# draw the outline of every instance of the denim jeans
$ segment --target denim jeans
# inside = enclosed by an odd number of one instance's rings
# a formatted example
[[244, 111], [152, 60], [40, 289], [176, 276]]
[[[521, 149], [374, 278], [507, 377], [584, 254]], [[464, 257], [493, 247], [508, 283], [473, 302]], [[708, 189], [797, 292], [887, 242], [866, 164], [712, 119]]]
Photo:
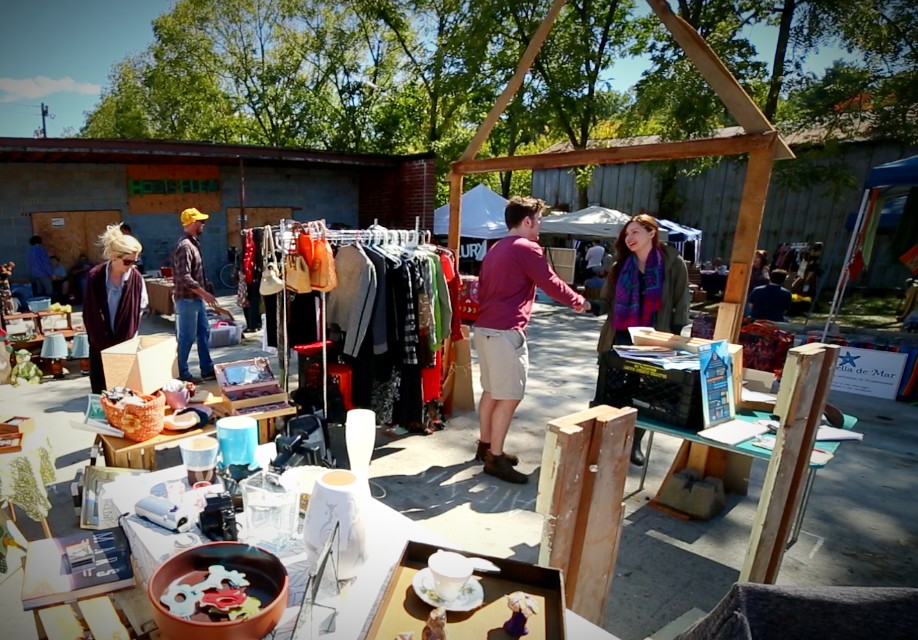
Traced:
[[188, 361], [192, 346], [196, 340], [201, 371], [202, 375], [211, 374], [215, 368], [209, 352], [209, 327], [204, 302], [200, 298], [175, 300], [179, 378], [191, 378]]

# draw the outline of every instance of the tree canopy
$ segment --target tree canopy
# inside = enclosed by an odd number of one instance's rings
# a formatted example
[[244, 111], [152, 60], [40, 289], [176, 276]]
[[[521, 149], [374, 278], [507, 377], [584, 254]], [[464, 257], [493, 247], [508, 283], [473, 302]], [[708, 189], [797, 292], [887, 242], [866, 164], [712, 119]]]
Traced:
[[[405, 153], [436, 151], [441, 178], [461, 153], [512, 74], [521, 55], [551, 4], [550, 0], [359, 0], [349, 3], [327, 0], [182, 0], [153, 22], [154, 42], [144, 51], [115, 63], [100, 102], [87, 115], [80, 136], [108, 138], [204, 140], [356, 152]], [[820, 127], [828, 144], [855, 131], [911, 142], [918, 141], [918, 6], [906, 0], [780, 0], [674, 0], [672, 9], [694, 26], [768, 115], [784, 129]], [[703, 135], [733, 123], [723, 106], [646, 5], [635, 0], [568, 0], [520, 89], [480, 152], [483, 157], [538, 152], [561, 140], [582, 149], [594, 138], [655, 133], [671, 140]], [[838, 62], [820, 75], [806, 71], [809, 57], [829, 44], [847, 47], [855, 61]], [[629, 93], [612, 89], [619, 69], [640, 54], [649, 57], [650, 66]], [[470, 176], [470, 182], [483, 181], [506, 194], [526, 190], [529, 175]], [[773, 51], [759, 51], [748, 35], [749, 26], [776, 26], [779, 35]], [[448, 190], [441, 179], [441, 201]], [[671, 176], [686, 165], [667, 169]]]

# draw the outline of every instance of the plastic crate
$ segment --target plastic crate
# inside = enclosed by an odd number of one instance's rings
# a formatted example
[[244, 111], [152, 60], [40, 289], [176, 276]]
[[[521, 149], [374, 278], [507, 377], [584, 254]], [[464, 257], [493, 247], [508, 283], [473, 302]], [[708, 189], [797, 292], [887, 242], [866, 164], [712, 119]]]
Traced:
[[699, 371], [667, 370], [655, 364], [621, 357], [613, 349], [600, 356], [599, 374], [594, 405], [607, 404], [616, 407], [636, 407], [639, 416], [656, 420], [695, 431], [704, 429]]

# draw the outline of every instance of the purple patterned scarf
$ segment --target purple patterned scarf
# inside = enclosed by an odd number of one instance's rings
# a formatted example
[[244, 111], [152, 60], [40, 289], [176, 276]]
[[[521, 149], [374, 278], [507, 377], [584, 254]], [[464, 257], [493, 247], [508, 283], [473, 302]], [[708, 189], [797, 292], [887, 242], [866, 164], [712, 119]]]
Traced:
[[[653, 247], [648, 256], [643, 275], [639, 272], [637, 257], [633, 254], [626, 258], [616, 283], [613, 312], [613, 327], [617, 330], [625, 330], [633, 326], [653, 326], [656, 314], [661, 309], [664, 277], [664, 267], [663, 254], [661, 248]], [[644, 283], [643, 305], [641, 302], [639, 280], [642, 276]]]

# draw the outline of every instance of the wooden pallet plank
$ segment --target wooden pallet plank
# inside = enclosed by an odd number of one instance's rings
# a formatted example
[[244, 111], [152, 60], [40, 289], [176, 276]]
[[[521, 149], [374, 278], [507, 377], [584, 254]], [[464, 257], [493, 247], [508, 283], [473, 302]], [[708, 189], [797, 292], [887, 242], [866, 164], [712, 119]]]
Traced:
[[44, 631], [49, 640], [81, 640], [84, 636], [84, 629], [75, 612], [69, 604], [64, 604], [39, 610], [37, 614]]
[[130, 635], [122, 623], [110, 599], [106, 596], [102, 596], [83, 600], [78, 602], [78, 606], [83, 617], [96, 640], [130, 640]]

